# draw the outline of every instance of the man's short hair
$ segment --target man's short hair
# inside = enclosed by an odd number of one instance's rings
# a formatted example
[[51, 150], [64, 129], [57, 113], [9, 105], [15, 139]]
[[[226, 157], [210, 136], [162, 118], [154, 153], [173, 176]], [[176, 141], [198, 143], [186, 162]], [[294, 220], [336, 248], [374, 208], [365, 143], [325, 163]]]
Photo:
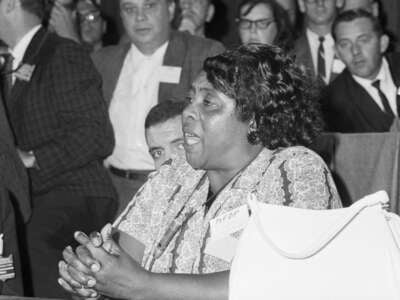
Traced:
[[186, 102], [175, 102], [170, 100], [166, 100], [158, 104], [151, 109], [148, 114], [145, 121], [145, 130], [151, 127], [162, 123], [168, 120], [176, 117], [181, 115], [186, 105]]
[[356, 9], [354, 10], [348, 10], [341, 13], [336, 17], [332, 26], [332, 35], [334, 39], [335, 40], [336, 40], [336, 36], [335, 32], [337, 27], [340, 23], [347, 22], [351, 22], [357, 19], [364, 18], [366, 18], [370, 20], [372, 24], [373, 31], [374, 31], [380, 36], [384, 33], [383, 28], [378, 18], [374, 17], [371, 13], [363, 9]]

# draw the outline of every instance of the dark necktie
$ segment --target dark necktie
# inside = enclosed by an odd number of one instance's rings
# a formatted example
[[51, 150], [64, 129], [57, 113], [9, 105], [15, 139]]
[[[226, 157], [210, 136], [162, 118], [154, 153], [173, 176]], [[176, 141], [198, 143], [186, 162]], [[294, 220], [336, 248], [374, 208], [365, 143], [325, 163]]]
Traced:
[[4, 61], [3, 66], [1, 69], [1, 91], [4, 99], [6, 103], [7, 103], [10, 97], [12, 86], [12, 74], [13, 60], [13, 56], [10, 54], [3, 54], [2, 57]]
[[323, 45], [324, 43], [325, 38], [322, 36], [320, 37], [319, 38], [319, 43], [317, 61], [317, 71], [319, 76], [323, 79], [325, 79], [326, 75], [325, 64], [325, 54]]
[[384, 108], [384, 111], [392, 117], [396, 117], [395, 116], [389, 104], [389, 102], [387, 98], [380, 88], [380, 80], [375, 80], [372, 84], [372, 86], [376, 88], [378, 92], [382, 103]]

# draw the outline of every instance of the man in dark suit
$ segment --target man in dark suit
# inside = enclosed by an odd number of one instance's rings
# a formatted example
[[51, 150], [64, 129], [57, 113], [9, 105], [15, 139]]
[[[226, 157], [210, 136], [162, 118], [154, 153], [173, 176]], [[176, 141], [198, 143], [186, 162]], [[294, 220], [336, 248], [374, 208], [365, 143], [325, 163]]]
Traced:
[[104, 97], [109, 106], [109, 111], [115, 134], [116, 146], [113, 153], [106, 161], [119, 195], [120, 209], [124, 208], [147, 178], [147, 174], [154, 169], [154, 164], [147, 147], [144, 132], [145, 117], [150, 109], [163, 99], [172, 99], [176, 101], [184, 101], [191, 84], [202, 68], [202, 64], [206, 57], [215, 55], [223, 51], [223, 47], [219, 42], [191, 35], [186, 32], [176, 32], [171, 30], [170, 22], [174, 16], [175, 4], [173, 0], [155, 0], [153, 7], [148, 7], [146, 0], [120, 0], [121, 17], [130, 43], [107, 47], [93, 54], [93, 60], [103, 79], [103, 91]]
[[107, 173], [102, 164], [102, 160], [111, 153], [114, 143], [113, 134], [100, 88], [101, 80], [85, 50], [73, 42], [46, 31], [41, 25], [44, 10], [43, 1], [31, 0], [0, 0], [0, 37], [9, 45], [13, 59], [13, 71], [5, 75], [12, 86], [11, 92], [5, 101], [11, 126], [14, 134], [20, 158], [29, 173], [32, 203], [32, 216], [26, 228], [27, 247], [26, 251], [29, 257], [34, 296], [61, 298], [64, 294], [57, 284], [57, 263], [61, 257], [62, 249], [73, 242], [73, 231], [83, 227], [85, 231], [90, 231], [111, 220], [116, 210], [115, 192]]
[[337, 54], [346, 65], [346, 70], [334, 80], [328, 88], [323, 103], [323, 108], [328, 130], [342, 132], [380, 132], [389, 131], [395, 118], [399, 117], [400, 85], [400, 54], [394, 53], [386, 56], [384, 55], [389, 43], [389, 38], [384, 34], [380, 23], [372, 14], [363, 10], [350, 10], [339, 15], [333, 26], [333, 32], [336, 43]]
[[334, 41], [331, 34], [331, 27], [336, 15], [338, 7], [342, 6], [344, 0], [298, 0], [298, 6], [304, 18], [304, 27], [303, 31], [295, 43], [294, 52], [296, 61], [311, 77], [316, 79], [323, 87], [333, 80], [344, 69], [344, 65], [335, 56], [334, 45]]
[[9, 126], [6, 114], [4, 109], [2, 93], [0, 93], [0, 167], [1, 171], [0, 176], [0, 234], [3, 234], [3, 249], [2, 253], [4, 257], [11, 255], [13, 256], [13, 262], [15, 278], [6, 280], [3, 284], [0, 280], [0, 295], [24, 295], [22, 271], [20, 259], [20, 250], [16, 224], [17, 226], [16, 217], [21, 222], [26, 223], [29, 219], [31, 211], [29, 195], [27, 174], [14, 146], [13, 136]]

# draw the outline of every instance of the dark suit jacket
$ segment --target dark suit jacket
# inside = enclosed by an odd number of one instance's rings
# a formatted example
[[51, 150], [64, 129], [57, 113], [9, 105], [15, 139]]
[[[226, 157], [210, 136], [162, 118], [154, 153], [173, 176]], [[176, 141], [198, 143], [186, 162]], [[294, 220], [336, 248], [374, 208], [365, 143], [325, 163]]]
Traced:
[[[158, 100], [161, 101], [169, 99], [174, 99], [180, 102], [184, 100], [192, 82], [201, 70], [205, 59], [210, 56], [216, 55], [224, 51], [223, 45], [216, 41], [193, 36], [186, 32], [172, 32], [163, 62], [164, 66], [182, 67], [179, 84], [164, 83], [160, 83]], [[92, 55], [93, 60], [103, 79], [103, 94], [107, 104], [109, 104], [117, 84], [120, 72], [122, 68], [127, 53], [130, 48], [130, 44], [121, 44], [119, 45], [106, 47]]]
[[[378, 132], [382, 132], [389, 131], [394, 119], [380, 109], [380, 108], [365, 89], [355, 81], [347, 68], [343, 73], [336, 78], [328, 87], [325, 94], [322, 105], [324, 116], [328, 131], [333, 131], [347, 133]], [[395, 85], [400, 88], [400, 53], [395, 53], [387, 56], [388, 62]]]
[[[298, 38], [295, 42], [293, 53], [296, 62], [306, 73], [306, 74], [312, 78], [317, 78], [315, 71], [315, 66], [314, 68], [312, 57], [311, 50], [305, 30]], [[330, 82], [332, 82], [339, 74], [337, 73], [331, 73]], [[321, 85], [326, 85], [322, 80], [321, 81]]]
[[64, 39], [41, 28], [34, 36], [27, 49], [23, 58], [23, 64], [36, 66], [29, 81], [17, 78], [12, 89], [10, 98], [7, 102], [10, 122], [16, 141], [17, 146], [22, 150], [34, 152], [39, 168], [31, 168], [29, 172], [33, 194], [42, 194], [54, 189], [71, 191], [83, 196], [115, 197], [115, 193], [107, 173], [102, 164], [102, 160], [112, 152], [114, 142], [112, 129], [101, 93], [101, 79], [96, 71], [88, 54], [77, 44], [69, 40]]
[[0, 282], [0, 294], [13, 295], [23, 295], [23, 289], [20, 258], [19, 256], [18, 237], [16, 229], [16, 213], [23, 221], [27, 222], [30, 216], [31, 211], [28, 187], [28, 181], [26, 172], [24, 167], [16, 152], [12, 135], [5, 112], [3, 104], [3, 100], [0, 93], [0, 189], [0, 233], [4, 233], [4, 256], [12, 254], [14, 261], [14, 268], [16, 276], [14, 279], [7, 280], [4, 284]]

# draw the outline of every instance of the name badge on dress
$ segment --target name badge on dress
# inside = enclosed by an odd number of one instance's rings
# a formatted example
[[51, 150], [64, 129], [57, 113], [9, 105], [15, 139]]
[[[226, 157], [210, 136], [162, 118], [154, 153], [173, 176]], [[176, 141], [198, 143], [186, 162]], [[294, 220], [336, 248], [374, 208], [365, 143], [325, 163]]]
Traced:
[[235, 233], [245, 228], [248, 222], [249, 218], [249, 210], [247, 205], [243, 205], [239, 207], [221, 215], [215, 218], [210, 221], [210, 237], [205, 248], [205, 253], [219, 258], [228, 262], [230, 262], [234, 256], [236, 251], [236, 247], [238, 239], [232, 236], [231, 234]]
[[160, 82], [175, 84], [177, 84], [180, 82], [180, 78], [182, 69], [181, 67], [167, 66], [162, 66], [160, 70], [159, 78]]

